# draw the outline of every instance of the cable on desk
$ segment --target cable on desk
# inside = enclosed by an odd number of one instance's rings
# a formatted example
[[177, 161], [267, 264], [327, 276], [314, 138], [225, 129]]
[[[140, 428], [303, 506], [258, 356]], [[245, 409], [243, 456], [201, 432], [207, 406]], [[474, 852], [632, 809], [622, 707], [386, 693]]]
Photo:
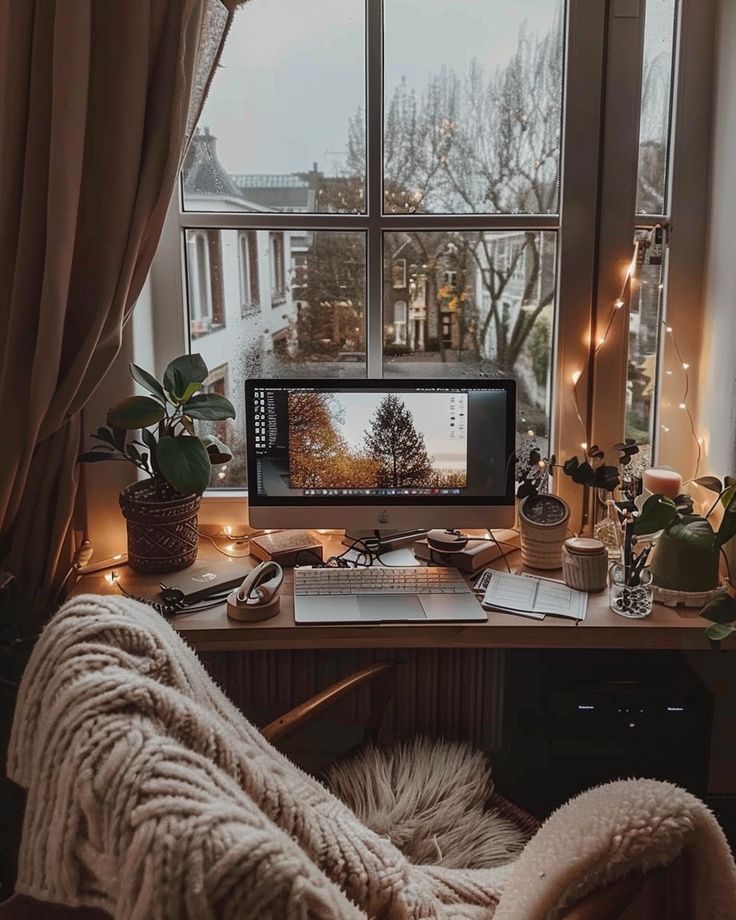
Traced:
[[506, 555], [501, 548], [501, 543], [505, 543], [503, 544], [510, 546], [514, 545], [503, 541], [498, 541], [493, 532], [489, 527], [487, 531], [491, 540], [492, 540], [499, 550], [505, 564], [507, 570], [510, 575], [511, 573], [511, 568]]
[[[220, 547], [212, 536], [197, 530], [198, 535], [210, 541], [216, 550], [228, 558], [243, 558], [250, 555], [250, 551], [243, 553], [230, 553]], [[246, 537], [233, 537], [225, 535], [223, 539], [227, 538], [230, 542], [241, 543], [250, 543], [252, 534]]]

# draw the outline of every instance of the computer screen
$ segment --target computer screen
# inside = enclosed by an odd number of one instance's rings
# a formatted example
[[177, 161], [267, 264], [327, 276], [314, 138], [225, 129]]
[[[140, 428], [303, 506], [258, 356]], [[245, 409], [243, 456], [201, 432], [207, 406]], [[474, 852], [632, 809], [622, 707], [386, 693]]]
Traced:
[[[250, 515], [283, 527], [283, 515], [273, 516], [277, 509], [294, 509], [294, 526], [340, 526], [326, 509], [342, 510], [343, 522], [347, 506], [361, 518], [361, 526], [384, 524], [375, 509], [383, 509], [392, 526], [417, 520], [418, 509], [490, 508], [513, 505], [513, 469], [510, 461], [514, 448], [515, 414], [515, 387], [512, 380], [419, 380], [407, 381], [343, 380], [249, 380], [245, 387]], [[435, 515], [436, 526], [442, 526], [449, 515]], [[271, 517], [257, 514], [259, 508], [271, 510]], [[308, 509], [321, 508], [310, 518]], [[454, 516], [468, 520], [467, 512]], [[396, 510], [406, 509], [400, 520]]]

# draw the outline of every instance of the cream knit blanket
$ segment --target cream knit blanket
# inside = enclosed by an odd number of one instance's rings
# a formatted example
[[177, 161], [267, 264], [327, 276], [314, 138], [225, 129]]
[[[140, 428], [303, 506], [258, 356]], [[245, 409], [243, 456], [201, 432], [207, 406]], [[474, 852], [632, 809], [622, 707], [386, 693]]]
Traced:
[[343, 804], [269, 745], [226, 699], [172, 628], [149, 608], [122, 598], [83, 596], [71, 600], [50, 622], [36, 645], [21, 686], [9, 753], [9, 776], [28, 790], [17, 890], [43, 900], [101, 907], [120, 920], [276, 918], [355, 918], [543, 920], [557, 916], [557, 906], [630, 869], [668, 863], [686, 846], [695, 848], [699, 891], [690, 915], [695, 920], [732, 920], [736, 915], [736, 871], [720, 828], [702, 803], [677, 788], [654, 782], [613, 784], [585, 794], [553, 815], [514, 864], [490, 870], [463, 871], [411, 865], [389, 841], [366, 829]]

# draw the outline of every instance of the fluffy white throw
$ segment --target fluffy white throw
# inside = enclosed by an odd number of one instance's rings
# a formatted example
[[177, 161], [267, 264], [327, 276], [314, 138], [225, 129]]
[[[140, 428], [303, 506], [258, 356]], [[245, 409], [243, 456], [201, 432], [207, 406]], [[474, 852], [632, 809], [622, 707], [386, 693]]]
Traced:
[[9, 776], [28, 790], [17, 890], [43, 900], [101, 907], [120, 920], [247, 918], [290, 920], [313, 918], [354, 918], [544, 920], [557, 916], [557, 905], [631, 869], [668, 863], [685, 847], [692, 847], [700, 876], [691, 912], [692, 920], [726, 920], [736, 916], [736, 872], [720, 828], [702, 803], [675, 787], [653, 782], [613, 784], [585, 794], [553, 815], [516, 862], [493, 869], [465, 870], [412, 865], [388, 840], [365, 828], [348, 808], [269, 745], [223, 696], [190, 650], [154, 611], [122, 598], [83, 596], [71, 600], [50, 622], [36, 645], [21, 686], [9, 753]]

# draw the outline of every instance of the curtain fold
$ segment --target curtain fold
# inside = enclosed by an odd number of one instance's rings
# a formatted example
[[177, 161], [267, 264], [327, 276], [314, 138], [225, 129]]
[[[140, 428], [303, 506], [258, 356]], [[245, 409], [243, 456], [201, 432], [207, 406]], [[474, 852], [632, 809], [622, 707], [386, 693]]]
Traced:
[[30, 602], [41, 603], [69, 565], [68, 552], [64, 558], [76, 495], [81, 411], [120, 348], [122, 329], [141, 290], [155, 252], [181, 160], [200, 111], [236, 4], [228, 0], [127, 0], [123, 3], [88, 0], [0, 0], [0, 401], [3, 411], [3, 444], [0, 450], [0, 566], [16, 575]]

